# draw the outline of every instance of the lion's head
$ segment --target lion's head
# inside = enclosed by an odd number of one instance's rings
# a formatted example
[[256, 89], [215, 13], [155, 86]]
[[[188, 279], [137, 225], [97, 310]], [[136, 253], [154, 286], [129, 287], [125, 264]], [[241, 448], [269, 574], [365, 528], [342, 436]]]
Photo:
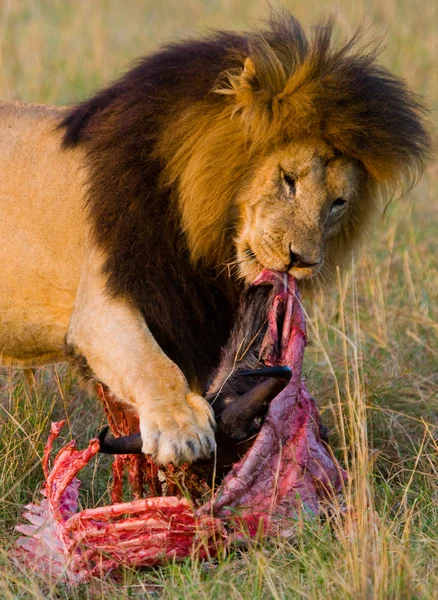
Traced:
[[333, 148], [320, 140], [299, 140], [291, 143], [267, 156], [255, 172], [252, 180], [238, 197], [242, 218], [236, 243], [240, 272], [247, 280], [253, 280], [264, 266], [280, 271], [289, 271], [297, 280], [316, 275], [332, 257], [327, 256], [331, 242], [341, 235], [342, 229], [351, 230], [350, 219], [359, 217], [363, 223], [360, 203], [364, 177], [363, 170], [357, 160], [349, 159], [335, 152]]
[[364, 237], [385, 193], [401, 184], [412, 181], [419, 173], [429, 148], [429, 138], [423, 124], [424, 111], [417, 98], [404, 84], [377, 63], [375, 53], [356, 51], [357, 39], [333, 49], [330, 24], [317, 28], [310, 42], [294, 18], [283, 14], [272, 18], [270, 31], [248, 35], [245, 44], [237, 43], [228, 50], [229, 67], [219, 75], [212, 90], [197, 102], [185, 108], [164, 132], [159, 149], [165, 160], [167, 181], [178, 186], [182, 221], [193, 259], [217, 267], [228, 264], [249, 283], [263, 267], [289, 272], [299, 280], [321, 273], [322, 281], [350, 256], [350, 250]]

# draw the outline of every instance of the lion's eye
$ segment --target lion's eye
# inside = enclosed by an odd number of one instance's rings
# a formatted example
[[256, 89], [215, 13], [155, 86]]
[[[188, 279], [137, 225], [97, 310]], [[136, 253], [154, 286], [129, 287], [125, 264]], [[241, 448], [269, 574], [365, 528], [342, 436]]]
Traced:
[[284, 172], [283, 173], [283, 178], [285, 182], [288, 186], [290, 190], [293, 194], [295, 194], [296, 188], [296, 179], [291, 175]]
[[346, 205], [347, 204], [346, 200], [345, 200], [341, 198], [337, 198], [333, 203], [332, 205], [332, 209], [338, 209]]

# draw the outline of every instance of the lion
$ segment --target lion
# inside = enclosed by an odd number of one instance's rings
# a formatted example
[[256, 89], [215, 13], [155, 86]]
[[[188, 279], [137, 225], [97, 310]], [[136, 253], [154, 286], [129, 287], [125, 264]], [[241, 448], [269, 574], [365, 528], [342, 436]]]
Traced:
[[1, 235], [0, 344], [3, 365], [29, 367], [73, 357], [91, 379], [103, 382], [121, 400], [134, 407], [139, 416], [143, 450], [159, 464], [190, 461], [210, 455], [215, 446], [213, 413], [202, 394], [228, 337], [241, 291], [264, 267], [292, 274], [303, 288], [328, 279], [337, 265], [343, 265], [366, 237], [383, 201], [396, 187], [413, 181], [421, 172], [430, 147], [423, 106], [405, 84], [379, 64], [375, 53], [358, 48], [356, 37], [340, 46], [332, 44], [332, 23], [321, 24], [309, 38], [292, 15], [274, 14], [266, 30], [247, 33], [216, 32], [208, 37], [171, 44], [143, 59], [120, 79], [73, 108], [18, 104], [3, 104], [0, 117], [2, 204]]

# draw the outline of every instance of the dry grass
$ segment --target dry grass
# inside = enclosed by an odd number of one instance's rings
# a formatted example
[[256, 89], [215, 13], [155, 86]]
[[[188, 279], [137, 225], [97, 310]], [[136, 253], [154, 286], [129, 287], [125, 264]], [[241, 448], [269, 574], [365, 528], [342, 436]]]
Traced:
[[[103, 580], [72, 590], [42, 581], [19, 570], [7, 560], [22, 505], [32, 499], [42, 478], [40, 458], [50, 419], [68, 415], [70, 429], [82, 443], [92, 436], [103, 420], [96, 403], [86, 398], [63, 366], [39, 370], [30, 385], [19, 371], [4, 374], [0, 380], [1, 441], [0, 480], [1, 515], [0, 598], [131, 598], [147, 596], [170, 598], [331, 598], [338, 599], [435, 598], [438, 581], [438, 324], [437, 217], [438, 165], [435, 161], [409, 196], [393, 202], [349, 278], [333, 294], [308, 307], [311, 345], [305, 358], [310, 390], [319, 398], [325, 421], [331, 423], [332, 441], [338, 455], [351, 473], [345, 499], [355, 515], [351, 523], [299, 523], [294, 541], [272, 540], [224, 557], [209, 569], [195, 559], [142, 573], [126, 571], [120, 584]], [[265, 1], [252, 0], [124, 0], [3, 0], [0, 11], [0, 86], [2, 98], [65, 104], [81, 98], [125, 69], [131, 60], [163, 42], [212, 27], [238, 28], [255, 26], [267, 12]], [[438, 96], [438, 38], [436, 31], [438, 4], [427, 0], [337, 1], [327, 8], [336, 12], [340, 35], [350, 34], [361, 21], [370, 24], [369, 36], [387, 35], [382, 60], [425, 96], [430, 107], [435, 109]], [[82, 503], [90, 506], [105, 497], [109, 470], [93, 468], [84, 473]], [[310, 24], [321, 15], [320, 1], [284, 2], [304, 23]]]

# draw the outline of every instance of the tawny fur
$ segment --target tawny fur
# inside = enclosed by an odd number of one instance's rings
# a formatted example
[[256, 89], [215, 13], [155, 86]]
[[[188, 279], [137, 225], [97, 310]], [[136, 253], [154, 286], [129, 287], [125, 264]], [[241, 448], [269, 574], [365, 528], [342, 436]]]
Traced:
[[85, 185], [82, 150], [78, 148], [68, 156], [63, 152], [61, 134], [55, 129], [67, 111], [61, 108], [16, 103], [0, 105], [0, 315], [0, 365], [34, 366], [52, 361], [64, 360], [64, 342], [77, 292], [82, 263], [84, 259], [85, 215], [83, 208]]

